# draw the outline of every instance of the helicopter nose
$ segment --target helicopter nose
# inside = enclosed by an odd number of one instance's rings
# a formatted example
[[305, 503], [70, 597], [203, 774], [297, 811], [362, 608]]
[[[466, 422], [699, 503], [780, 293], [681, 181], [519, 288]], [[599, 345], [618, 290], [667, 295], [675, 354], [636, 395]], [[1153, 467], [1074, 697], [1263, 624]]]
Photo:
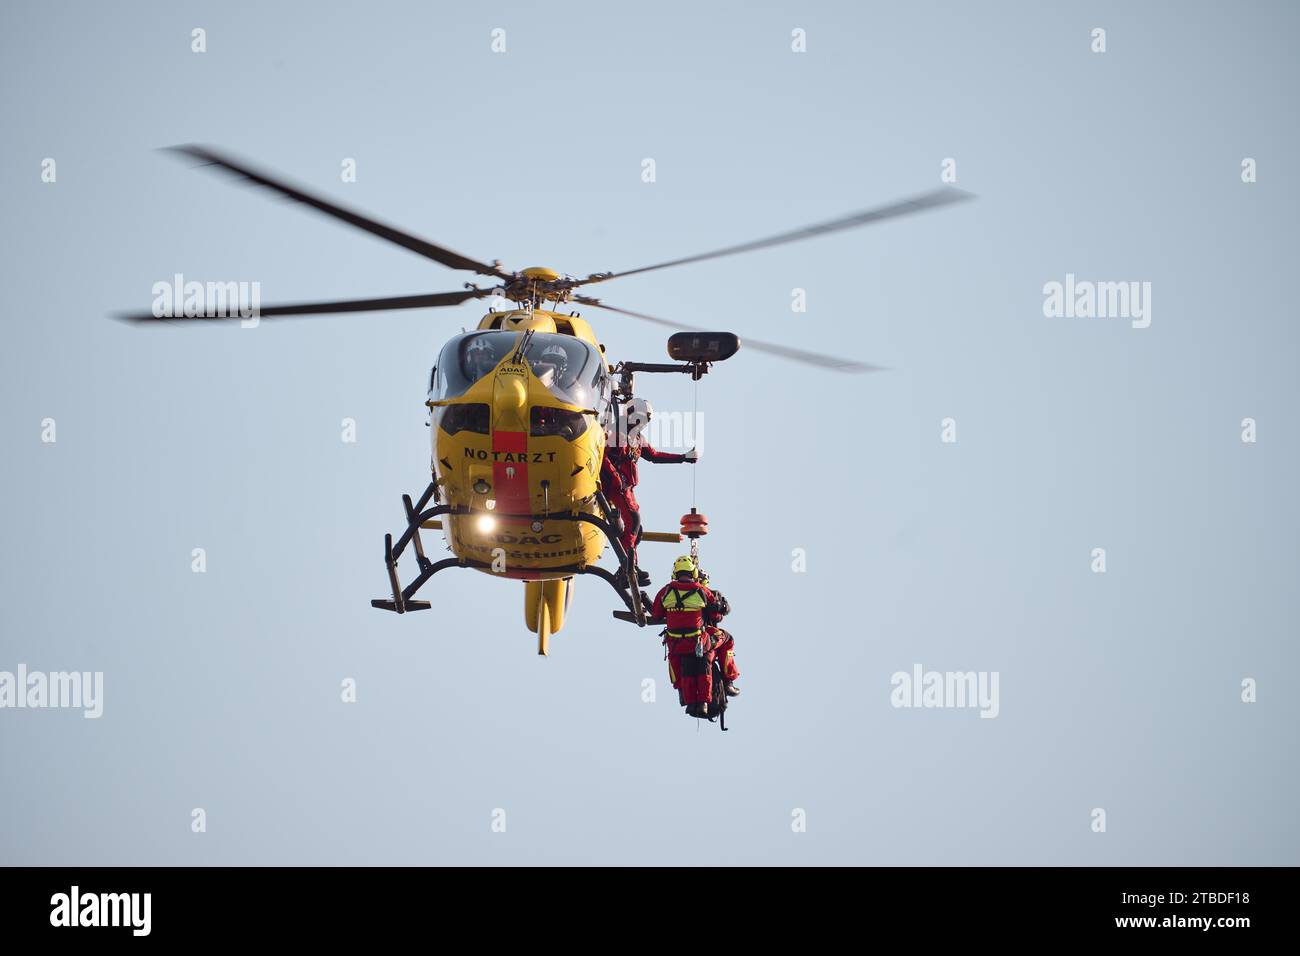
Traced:
[[528, 394], [526, 382], [522, 375], [499, 375], [494, 383], [493, 404], [493, 431], [523, 432], [526, 436], [528, 430]]

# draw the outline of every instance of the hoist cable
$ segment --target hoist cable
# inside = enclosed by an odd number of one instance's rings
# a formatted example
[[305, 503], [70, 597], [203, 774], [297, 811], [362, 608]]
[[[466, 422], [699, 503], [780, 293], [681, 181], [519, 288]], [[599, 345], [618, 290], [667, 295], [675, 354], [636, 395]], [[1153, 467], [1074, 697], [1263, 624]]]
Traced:
[[698, 467], [699, 445], [698, 436], [699, 429], [698, 412], [698, 378], [693, 383], [694, 406], [691, 424], [692, 436], [694, 440], [693, 450], [698, 458], [692, 467], [692, 510], [696, 509], [696, 478]]

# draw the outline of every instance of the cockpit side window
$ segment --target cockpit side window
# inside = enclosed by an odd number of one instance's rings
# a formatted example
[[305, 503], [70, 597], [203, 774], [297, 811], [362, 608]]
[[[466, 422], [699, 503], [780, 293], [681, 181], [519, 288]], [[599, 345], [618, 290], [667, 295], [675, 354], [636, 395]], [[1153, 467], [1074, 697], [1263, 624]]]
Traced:
[[534, 373], [541, 382], [561, 400], [587, 408], [594, 407], [598, 394], [596, 387], [597, 374], [603, 367], [603, 359], [595, 348], [585, 341], [569, 335], [545, 333], [533, 336], [527, 352], [527, 358]]
[[517, 337], [515, 333], [489, 330], [466, 333], [450, 340], [444, 347], [440, 356], [433, 382], [435, 399], [442, 400], [459, 397], [475, 383], [491, 372], [507, 353]]
[[461, 370], [467, 381], [472, 384], [494, 370], [504, 356], [509, 344], [508, 337], [497, 334], [480, 334], [467, 340], [460, 352], [460, 362]]
[[484, 403], [475, 403], [471, 402], [447, 406], [441, 410], [439, 418], [439, 427], [450, 435], [454, 435], [462, 431], [467, 431], [483, 435], [490, 434], [491, 411], [490, 406]]

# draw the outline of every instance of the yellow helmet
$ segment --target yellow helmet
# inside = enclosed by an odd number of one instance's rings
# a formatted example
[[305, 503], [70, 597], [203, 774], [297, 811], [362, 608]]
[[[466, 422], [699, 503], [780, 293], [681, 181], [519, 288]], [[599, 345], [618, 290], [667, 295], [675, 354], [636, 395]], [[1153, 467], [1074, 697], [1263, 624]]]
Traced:
[[693, 578], [696, 573], [695, 561], [689, 556], [681, 556], [676, 559], [673, 564], [673, 575], [674, 577], [683, 572], [690, 572]]

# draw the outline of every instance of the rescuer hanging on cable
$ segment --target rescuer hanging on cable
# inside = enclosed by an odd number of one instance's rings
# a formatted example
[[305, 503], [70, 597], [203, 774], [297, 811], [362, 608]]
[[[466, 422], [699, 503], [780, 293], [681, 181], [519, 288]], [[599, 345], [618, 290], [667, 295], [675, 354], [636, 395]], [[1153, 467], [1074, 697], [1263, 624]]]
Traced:
[[709, 717], [709, 704], [712, 699], [712, 662], [718, 654], [724, 669], [727, 696], [736, 696], [740, 692], [733, 682], [740, 676], [734, 661], [734, 642], [727, 632], [716, 626], [729, 609], [723, 600], [698, 579], [696, 563], [690, 556], [681, 556], [673, 564], [673, 579], [658, 592], [652, 604], [650, 619], [667, 623], [663, 642], [667, 651], [670, 679], [689, 717]]

